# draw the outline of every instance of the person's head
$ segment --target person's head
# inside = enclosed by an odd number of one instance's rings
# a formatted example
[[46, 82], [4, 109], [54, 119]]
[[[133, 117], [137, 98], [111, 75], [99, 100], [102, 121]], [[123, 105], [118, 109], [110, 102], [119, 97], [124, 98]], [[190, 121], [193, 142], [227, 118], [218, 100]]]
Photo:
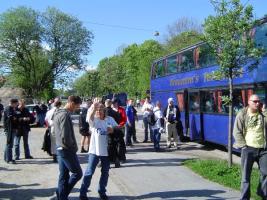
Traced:
[[159, 108], [161, 108], [161, 104], [160, 101], [156, 101], [156, 106]]
[[260, 107], [260, 99], [258, 95], [252, 94], [254, 95], [251, 95], [248, 102], [248, 106], [251, 112], [255, 112], [259, 111]]
[[25, 106], [25, 100], [24, 99], [20, 99], [18, 103], [19, 104], [18, 107], [20, 108], [24, 108]]
[[101, 120], [105, 119], [105, 107], [102, 103], [98, 103], [96, 106], [96, 108], [95, 117], [101, 119]]
[[10, 103], [9, 101], [11, 107], [16, 108], [18, 105], [18, 99], [13, 98], [15, 99], [10, 99]]
[[134, 105], [133, 104], [133, 100], [132, 99], [128, 99], [127, 105], [128, 104], [130, 106]]
[[112, 100], [112, 104], [114, 108], [118, 108], [119, 104], [119, 99], [116, 98]]
[[106, 99], [105, 102], [105, 107], [111, 107], [112, 103], [112, 101], [110, 99]]
[[54, 102], [54, 106], [57, 108], [59, 108], [62, 104], [60, 100]]
[[81, 98], [78, 96], [72, 96], [74, 95], [68, 97], [68, 101], [66, 105], [66, 108], [71, 112], [73, 112], [79, 109], [82, 102]]
[[150, 103], [150, 97], [148, 95], [145, 99], [145, 102]]
[[168, 103], [169, 105], [173, 105], [174, 103], [174, 99], [172, 98], [168, 98]]

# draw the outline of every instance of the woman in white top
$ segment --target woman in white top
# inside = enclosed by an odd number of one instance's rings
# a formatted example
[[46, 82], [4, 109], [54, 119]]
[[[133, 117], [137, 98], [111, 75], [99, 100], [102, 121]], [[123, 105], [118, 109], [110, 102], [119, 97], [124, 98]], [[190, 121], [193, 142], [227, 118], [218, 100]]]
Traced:
[[105, 118], [105, 108], [103, 104], [99, 103], [101, 99], [95, 99], [94, 102], [88, 111], [87, 117], [90, 127], [91, 134], [91, 138], [89, 150], [89, 156], [87, 169], [86, 169], [80, 190], [80, 200], [87, 200], [87, 192], [91, 182], [91, 179], [94, 173], [99, 160], [101, 161], [101, 175], [99, 183], [98, 191], [100, 198], [104, 200], [108, 199], [106, 192], [106, 188], [108, 181], [110, 164], [108, 156], [108, 134], [113, 133], [113, 127], [115, 123], [116, 123], [114, 119], [109, 117]]

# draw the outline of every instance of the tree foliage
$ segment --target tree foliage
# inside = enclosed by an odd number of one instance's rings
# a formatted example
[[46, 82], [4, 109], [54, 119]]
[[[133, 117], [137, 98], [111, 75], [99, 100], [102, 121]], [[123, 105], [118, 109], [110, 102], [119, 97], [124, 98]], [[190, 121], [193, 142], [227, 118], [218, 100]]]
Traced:
[[69, 77], [71, 70], [78, 70], [83, 68], [83, 56], [88, 54], [90, 50], [91, 41], [93, 37], [92, 33], [82, 26], [82, 23], [76, 18], [68, 15], [54, 8], [48, 8], [44, 13], [40, 13], [30, 8], [24, 7], [20, 7], [3, 12], [0, 17], [0, 56], [1, 66], [5, 66], [10, 73], [10, 77], [15, 85], [24, 89], [26, 94], [34, 97], [43, 96], [47, 88], [52, 91], [57, 77]]
[[229, 98], [229, 128], [228, 141], [229, 163], [230, 167], [232, 164], [232, 127], [233, 111], [232, 106], [233, 94], [233, 78], [240, 75], [242, 72], [241, 68], [246, 64], [250, 64], [250, 68], [256, 67], [262, 54], [262, 49], [257, 49], [251, 36], [250, 35], [251, 30], [256, 24], [252, 13], [253, 9], [251, 5], [245, 6], [241, 4], [240, 0], [232, 0], [228, 1], [224, 0], [212, 1], [216, 12], [216, 16], [209, 16], [205, 21], [204, 27], [205, 39], [208, 44], [212, 49], [216, 57], [220, 68], [213, 74], [217, 78], [228, 78], [229, 82], [229, 89], [230, 93]]

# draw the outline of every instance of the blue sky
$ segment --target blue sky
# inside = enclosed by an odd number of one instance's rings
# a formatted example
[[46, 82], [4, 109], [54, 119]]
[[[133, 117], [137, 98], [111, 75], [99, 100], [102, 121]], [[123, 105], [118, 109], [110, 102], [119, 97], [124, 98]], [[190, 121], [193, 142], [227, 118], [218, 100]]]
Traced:
[[[167, 31], [167, 26], [172, 24], [178, 19], [182, 17], [187, 17], [197, 19], [201, 24], [207, 16], [214, 14], [213, 8], [209, 0], [77, 0], [73, 1], [61, 0], [11, 0], [7, 1], [1, 0], [0, 14], [8, 9], [23, 5], [40, 11], [44, 11], [49, 6], [55, 7], [80, 19], [88, 29], [94, 33], [95, 37], [93, 41], [92, 50], [91, 54], [88, 57], [88, 65], [97, 66], [98, 62], [105, 57], [111, 56], [115, 54], [117, 49], [122, 45], [127, 45], [135, 43], [140, 44], [146, 40], [151, 39], [162, 41]], [[252, 5], [253, 5], [256, 18], [260, 18], [265, 14], [267, 14], [267, 0], [245, 0], [242, 2], [247, 2]], [[109, 27], [108, 25], [115, 25], [143, 29], [145, 30], [140, 30], [116, 28]], [[160, 36], [156, 37], [154, 35], [154, 31], [160, 31]], [[92, 23], [106, 24], [106, 26], [97, 25]]]

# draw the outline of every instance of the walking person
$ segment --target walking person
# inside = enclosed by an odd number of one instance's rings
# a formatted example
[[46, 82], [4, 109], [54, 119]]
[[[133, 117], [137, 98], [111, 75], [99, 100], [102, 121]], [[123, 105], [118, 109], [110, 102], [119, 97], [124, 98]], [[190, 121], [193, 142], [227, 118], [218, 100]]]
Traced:
[[125, 140], [126, 146], [132, 146], [132, 141], [131, 137], [133, 136], [134, 132], [134, 127], [135, 119], [134, 114], [133, 103], [132, 99], [129, 99], [128, 102], [126, 109], [127, 122], [126, 123], [126, 136]]
[[79, 118], [79, 131], [82, 136], [81, 139], [81, 153], [87, 153], [89, 151], [90, 137], [91, 134], [89, 129], [89, 125], [87, 121], [86, 122], [86, 117], [88, 110], [92, 104], [92, 103], [91, 99], [87, 99], [86, 102], [86, 103], [81, 110]]
[[62, 104], [59, 98], [55, 98], [55, 99], [52, 105], [51, 103], [51, 107], [50, 109], [46, 114], [45, 121], [46, 121], [48, 126], [48, 130], [50, 134], [50, 140], [51, 144], [50, 146], [51, 152], [52, 157], [53, 155], [53, 162], [57, 163], [57, 152], [56, 141], [56, 137], [54, 123], [52, 119], [54, 114], [56, 110], [60, 108], [61, 104]]
[[[71, 118], [71, 113], [72, 113], [79, 109], [81, 102], [81, 98], [78, 96], [69, 96], [66, 106], [62, 109], [57, 109], [54, 114], [53, 121], [56, 137], [57, 155], [59, 167], [59, 172], [58, 187], [56, 191], [57, 197], [60, 200], [67, 200], [69, 195], [71, 191], [75, 185], [82, 177], [82, 170], [76, 153], [78, 150], [78, 148], [74, 132], [74, 130]], [[69, 174], [71, 171], [71, 177]]]
[[145, 130], [144, 131], [144, 138], [143, 143], [149, 142], [148, 141], [148, 127], [149, 129], [150, 135], [150, 139], [152, 143], [153, 139], [152, 127], [148, 122], [148, 116], [153, 110], [153, 105], [151, 104], [150, 97], [146, 97], [145, 101], [142, 108], [143, 114], [143, 121]]
[[249, 200], [251, 195], [250, 192], [250, 178], [254, 162], [257, 162], [259, 168], [260, 174], [260, 178], [257, 193], [263, 200], [267, 200], [267, 166], [266, 131], [267, 129], [266, 112], [262, 112], [260, 105], [261, 103], [258, 95], [251, 95], [248, 102], [248, 106], [240, 111], [237, 115], [235, 120], [233, 133], [235, 140], [234, 147], [241, 149], [241, 169], [242, 173], [241, 188], [241, 200]]
[[168, 100], [168, 104], [163, 113], [164, 118], [166, 123], [167, 143], [167, 148], [171, 148], [172, 140], [172, 136], [173, 138], [173, 143], [175, 148], [178, 148], [178, 136], [176, 124], [180, 119], [180, 112], [178, 106], [174, 105], [174, 100], [173, 98], [169, 98]]
[[18, 131], [14, 139], [15, 153], [15, 160], [19, 160], [20, 158], [20, 142], [21, 136], [23, 139], [24, 151], [25, 159], [33, 159], [33, 158], [30, 153], [30, 150], [28, 140], [29, 133], [31, 129], [30, 128], [30, 122], [31, 124], [34, 120], [34, 117], [30, 114], [29, 110], [25, 107], [25, 101], [26, 100], [23, 99], [19, 100], [19, 102], [18, 109], [20, 113], [20, 114], [18, 118]]
[[[110, 163], [108, 155], [108, 134], [114, 133], [112, 127], [116, 125], [109, 122], [111, 121], [106, 120], [105, 113], [105, 108], [103, 104], [101, 104], [99, 99], [94, 99], [94, 102], [90, 108], [88, 112], [87, 119], [89, 122], [91, 133], [91, 140], [90, 144], [89, 151], [88, 165], [84, 175], [80, 190], [80, 200], [88, 200], [87, 193], [88, 189], [90, 186], [92, 177], [98, 164], [99, 160], [101, 161], [101, 176], [99, 182], [98, 190], [99, 196], [101, 200], [106, 200], [109, 198], [106, 194], [106, 187], [108, 182]], [[108, 120], [113, 119], [110, 116]], [[112, 123], [116, 123], [114, 119]]]
[[153, 134], [154, 150], [157, 152], [161, 151], [160, 150], [160, 145], [161, 133], [163, 129], [164, 125], [164, 121], [163, 114], [161, 110], [161, 104], [158, 100], [156, 103], [155, 109], [154, 107], [153, 111], [155, 118], [155, 124], [152, 126]]
[[18, 105], [18, 100], [16, 99], [11, 99], [9, 103], [9, 106], [6, 107], [4, 111], [4, 131], [7, 137], [5, 150], [4, 155], [4, 159], [7, 163], [16, 164], [15, 160], [13, 160], [13, 155], [12, 151], [13, 149], [14, 139], [17, 134], [18, 130], [18, 118], [20, 113], [19, 112], [17, 107]]

